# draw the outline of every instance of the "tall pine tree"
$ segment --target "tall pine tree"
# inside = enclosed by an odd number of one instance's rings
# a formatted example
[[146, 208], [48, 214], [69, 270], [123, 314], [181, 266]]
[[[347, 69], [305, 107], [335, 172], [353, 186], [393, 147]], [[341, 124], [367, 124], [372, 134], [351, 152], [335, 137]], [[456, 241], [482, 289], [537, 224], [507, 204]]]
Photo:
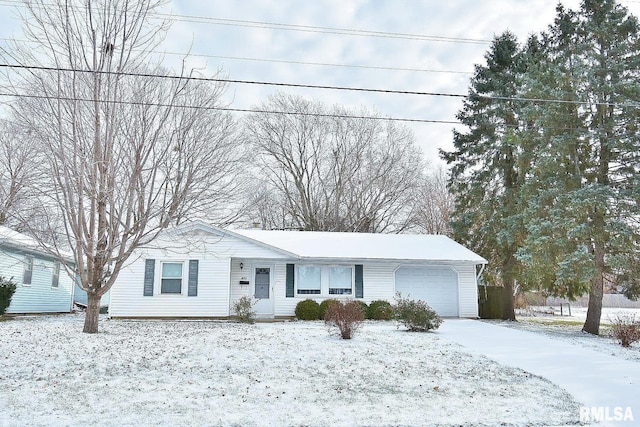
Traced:
[[546, 62], [530, 68], [521, 90], [527, 90], [529, 97], [564, 101], [539, 103], [524, 114], [537, 125], [539, 139], [527, 185], [523, 187], [528, 204], [525, 217], [527, 236], [517, 256], [526, 265], [526, 280], [556, 295], [572, 297], [589, 292], [589, 307], [583, 330], [593, 334], [599, 334], [604, 282], [609, 279], [624, 287], [628, 296], [638, 296], [638, 218], [639, 130], [637, 124], [640, 117], [639, 99], [640, 43], [637, 20], [612, 0], [584, 0], [579, 11], [570, 11], [558, 6], [556, 20], [543, 39]]
[[526, 71], [529, 57], [536, 49], [535, 39], [531, 40], [524, 49], [520, 47], [515, 36], [509, 31], [495, 38], [485, 57], [487, 65], [476, 65], [468, 96], [457, 117], [468, 128], [466, 132], [454, 132], [454, 152], [441, 152], [441, 157], [451, 165], [450, 188], [457, 200], [452, 217], [452, 227], [456, 239], [466, 244], [489, 260], [490, 271], [495, 281], [505, 287], [504, 319], [515, 320], [513, 297], [515, 282], [520, 270], [520, 264], [516, 257], [516, 253], [524, 236], [524, 230], [520, 219], [522, 208], [520, 195], [528, 167], [530, 149], [526, 145], [529, 140], [520, 134], [527, 132], [527, 124], [521, 120], [520, 113], [522, 103], [515, 99], [519, 93], [519, 80]]

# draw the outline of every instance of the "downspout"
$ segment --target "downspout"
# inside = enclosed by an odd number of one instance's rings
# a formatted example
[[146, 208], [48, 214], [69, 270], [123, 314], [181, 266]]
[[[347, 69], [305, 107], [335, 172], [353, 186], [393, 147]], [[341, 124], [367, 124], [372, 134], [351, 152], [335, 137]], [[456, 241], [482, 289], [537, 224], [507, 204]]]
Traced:
[[482, 263], [484, 264], [481, 264], [481, 268], [480, 270], [476, 276], [476, 287], [478, 284], [479, 279], [483, 272], [486, 266], [486, 263]]

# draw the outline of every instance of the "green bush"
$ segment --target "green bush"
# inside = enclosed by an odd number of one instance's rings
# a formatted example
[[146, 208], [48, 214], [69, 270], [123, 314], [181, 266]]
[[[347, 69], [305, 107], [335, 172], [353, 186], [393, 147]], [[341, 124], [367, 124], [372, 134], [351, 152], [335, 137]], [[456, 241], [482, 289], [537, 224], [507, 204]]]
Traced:
[[235, 317], [239, 322], [251, 324], [255, 323], [256, 317], [256, 313], [253, 307], [257, 301], [248, 296], [243, 296], [233, 303], [232, 307], [236, 315]]
[[328, 304], [325, 320], [326, 325], [337, 328], [342, 339], [351, 339], [354, 333], [361, 327], [362, 323], [365, 319], [365, 315], [362, 306], [361, 301], [348, 300], [346, 301], [338, 301]]
[[320, 320], [320, 305], [315, 301], [311, 299], [307, 299], [300, 302], [296, 305], [295, 312], [296, 317], [300, 320]]
[[377, 300], [372, 302], [369, 306], [368, 313], [368, 318], [374, 320], [391, 320], [393, 317], [393, 307], [388, 301], [384, 300]]
[[6, 279], [0, 275], [0, 315], [3, 315], [10, 304], [12, 297], [16, 290], [17, 286], [11, 279]]
[[325, 318], [329, 305], [340, 302], [336, 299], [327, 299], [322, 301], [319, 305], [320, 309], [319, 319], [321, 320], [325, 319]]
[[396, 304], [394, 308], [394, 317], [398, 322], [406, 327], [410, 331], [421, 332], [425, 332], [432, 329], [436, 329], [442, 324], [442, 320], [438, 314], [425, 302], [421, 300], [411, 300], [407, 298], [403, 298], [399, 292], [396, 297]]

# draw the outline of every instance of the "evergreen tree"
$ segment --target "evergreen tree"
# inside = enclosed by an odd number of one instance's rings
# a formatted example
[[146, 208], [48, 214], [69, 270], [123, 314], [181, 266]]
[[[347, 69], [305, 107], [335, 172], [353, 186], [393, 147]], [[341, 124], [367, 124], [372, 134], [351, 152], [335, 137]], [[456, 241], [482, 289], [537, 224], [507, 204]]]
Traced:
[[528, 167], [530, 148], [525, 145], [532, 139], [523, 137], [528, 131], [528, 125], [521, 120], [520, 113], [523, 104], [517, 100], [520, 77], [525, 73], [531, 55], [535, 55], [537, 47], [536, 39], [532, 38], [524, 49], [520, 47], [515, 36], [509, 31], [495, 38], [486, 56], [486, 65], [477, 65], [470, 86], [469, 95], [457, 117], [469, 130], [465, 132], [454, 131], [454, 152], [441, 152], [441, 157], [451, 165], [450, 189], [457, 199], [452, 217], [452, 226], [455, 238], [464, 243], [489, 260], [489, 274], [494, 276], [494, 280], [506, 287], [503, 319], [515, 320], [513, 297], [514, 284], [521, 268], [515, 255], [525, 234], [520, 218], [522, 207], [520, 195]]
[[593, 334], [599, 334], [604, 280], [609, 278], [624, 286], [628, 296], [638, 297], [638, 193], [639, 151], [637, 123], [640, 113], [637, 103], [639, 92], [640, 41], [637, 20], [612, 0], [584, 0], [579, 11], [570, 11], [558, 6], [556, 19], [543, 40], [546, 61], [537, 66], [531, 66], [521, 90], [527, 90], [527, 97], [560, 100], [564, 102], [542, 102], [523, 113], [530, 120], [535, 121], [539, 143], [536, 150], [528, 183], [523, 187], [523, 194], [528, 202], [525, 218], [527, 236], [517, 257], [526, 265], [525, 277], [528, 283], [542, 288], [551, 294], [570, 297], [589, 292], [589, 307], [583, 330]]

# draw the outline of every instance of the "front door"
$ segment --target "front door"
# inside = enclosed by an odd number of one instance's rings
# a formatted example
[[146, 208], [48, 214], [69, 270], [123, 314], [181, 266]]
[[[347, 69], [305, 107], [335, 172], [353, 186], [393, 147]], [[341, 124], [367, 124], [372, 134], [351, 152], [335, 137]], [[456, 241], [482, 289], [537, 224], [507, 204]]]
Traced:
[[255, 267], [254, 274], [254, 297], [257, 301], [255, 307], [257, 317], [262, 318], [269, 318], [273, 317], [272, 279], [272, 267], [259, 266], [261, 267]]

